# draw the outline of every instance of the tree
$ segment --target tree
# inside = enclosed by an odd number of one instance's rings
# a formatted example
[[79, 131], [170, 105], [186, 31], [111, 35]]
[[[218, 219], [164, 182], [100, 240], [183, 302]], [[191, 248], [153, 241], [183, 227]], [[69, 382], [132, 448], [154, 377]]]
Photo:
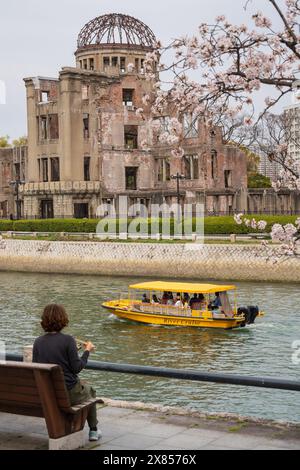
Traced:
[[[290, 92], [296, 77], [296, 70], [300, 56], [300, 45], [298, 19], [300, 12], [299, 0], [284, 0], [285, 8], [281, 7], [279, 0], [263, 0], [272, 5], [282, 24], [281, 30], [276, 31], [270, 19], [263, 15], [260, 11], [252, 15], [256, 29], [251, 30], [245, 25], [234, 25], [229, 22], [224, 15], [217, 16], [215, 25], [200, 24], [198, 36], [181, 38], [174, 41], [170, 46], [163, 47], [158, 43], [158, 48], [147, 56], [146, 67], [147, 71], [153, 73], [153, 65], [170, 49], [175, 52], [175, 61], [168, 66], [160, 65], [160, 71], [173, 71], [174, 77], [171, 89], [167, 92], [167, 96], [182, 109], [195, 108], [201, 113], [209, 114], [213, 120], [236, 114], [249, 105], [254, 112], [252, 94], [264, 85], [272, 88], [278, 95], [275, 99], [271, 97], [266, 99], [265, 110], [269, 110], [286, 94]], [[190, 70], [197, 70], [201, 72], [200, 82], [193, 81], [189, 76]], [[218, 116], [214, 118], [215, 111], [218, 111]], [[245, 8], [249, 6], [249, 0]]]
[[27, 136], [22, 136], [17, 139], [13, 140], [13, 146], [17, 147], [24, 146], [28, 145], [28, 140]]
[[295, 114], [295, 110], [292, 109], [280, 115], [275, 115], [270, 113], [266, 113], [255, 127], [252, 128], [251, 135], [252, 142], [261, 154], [270, 160], [274, 164], [281, 168], [278, 181], [272, 185], [277, 190], [284, 188], [288, 188], [291, 190], [300, 190], [300, 161], [292, 152], [292, 148], [299, 152], [300, 150], [300, 135], [294, 130], [294, 124], [296, 121]]
[[271, 188], [272, 186], [272, 184], [270, 178], [267, 177], [258, 173], [254, 174], [252, 174], [252, 175], [248, 177], [248, 188], [256, 189], [265, 188]]
[[3, 136], [1, 137], [0, 135], [0, 148], [11, 147], [10, 143], [9, 142], [9, 136], [5, 135], [7, 136]]
[[[279, 30], [275, 27], [270, 19], [260, 11], [251, 14], [255, 28], [251, 29], [245, 25], [235, 25], [229, 22], [224, 15], [218, 16], [214, 24], [201, 24], [197, 36], [178, 38], [164, 48], [160, 42], [154, 51], [148, 54], [145, 63], [146, 77], [155, 82], [153, 94], [144, 97], [145, 107], [152, 103], [153, 116], [165, 116], [170, 108], [177, 110], [177, 117], [173, 118], [167, 129], [153, 122], [153, 129], [160, 132], [165, 140], [176, 147], [175, 153], [183, 156], [183, 150], [180, 146], [182, 135], [182, 115], [189, 113], [192, 120], [202, 119], [210, 126], [222, 126], [225, 135], [229, 129], [230, 139], [236, 142], [236, 132], [240, 133], [241, 125], [233, 129], [227, 126], [228, 120], [241, 119], [242, 114], [244, 126], [256, 125], [252, 130], [257, 137], [264, 126], [258, 125], [283, 98], [291, 92], [299, 71], [300, 47], [299, 22], [300, 8], [300, 0], [264, 0], [264, 6], [270, 5], [276, 14], [280, 24]], [[290, 157], [285, 124], [285, 135], [282, 142], [280, 137], [279, 123], [282, 118], [278, 118], [272, 144], [272, 149], [268, 148], [267, 141], [264, 137], [260, 140], [271, 160], [280, 162], [283, 168], [280, 185], [284, 184], [299, 189], [299, 164]], [[286, 254], [295, 254], [297, 241], [300, 236], [300, 218], [295, 225], [279, 228], [275, 225], [272, 233], [274, 240], [284, 241]], [[263, 88], [271, 90], [258, 114], [254, 105], [254, 94]], [[171, 64], [162, 64], [172, 50], [175, 57]], [[244, 6], [247, 12], [252, 2], [248, 0]], [[161, 79], [157, 81], [157, 64]], [[169, 74], [164, 81], [164, 71]], [[238, 215], [239, 224], [244, 222]], [[138, 109], [139, 114], [143, 114], [143, 109]], [[193, 78], [198, 74], [198, 79]]]
[[[224, 15], [217, 16], [215, 24], [200, 24], [198, 36], [178, 38], [165, 48], [159, 43], [154, 51], [148, 54], [145, 63], [148, 80], [157, 80], [156, 68], [158, 63], [161, 80], [155, 83], [155, 88], [152, 98], [153, 103], [152, 110], [155, 115], [164, 115], [171, 105], [177, 109], [178, 114], [190, 112], [195, 118], [204, 116], [209, 125], [223, 126], [227, 119], [247, 114], [244, 118], [245, 125], [250, 125], [255, 119], [255, 108], [253, 102], [253, 94], [266, 86], [270, 91], [270, 96], [266, 98], [258, 120], [286, 95], [291, 92], [298, 68], [298, 62], [300, 58], [300, 39], [298, 26], [300, 10], [300, 0], [284, 0], [284, 4], [279, 0], [264, 0], [265, 5], [270, 4], [278, 16], [281, 26], [277, 31], [271, 21], [260, 11], [253, 14], [254, 30], [244, 25], [235, 25], [229, 22]], [[163, 64], [164, 58], [171, 50], [176, 58], [169, 64]], [[172, 74], [171, 79], [164, 80], [164, 71]], [[198, 81], [192, 78], [198, 73]], [[250, 1], [245, 6], [248, 12]], [[173, 138], [174, 145], [179, 143]]]

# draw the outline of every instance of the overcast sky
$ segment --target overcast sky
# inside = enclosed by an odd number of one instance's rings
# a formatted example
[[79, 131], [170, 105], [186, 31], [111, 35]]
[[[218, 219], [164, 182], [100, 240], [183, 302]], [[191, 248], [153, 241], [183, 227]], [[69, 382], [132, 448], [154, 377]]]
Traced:
[[[247, 0], [108, 0], [51, 0], [47, 2], [40, 0], [7, 0], [1, 4], [0, 17], [0, 80], [6, 84], [6, 104], [0, 104], [0, 136], [8, 134], [12, 139], [27, 134], [25, 90], [23, 78], [33, 76], [42, 76], [57, 77], [62, 66], [74, 66], [74, 55], [78, 33], [88, 21], [98, 16], [109, 13], [122, 13], [132, 15], [146, 23], [154, 32], [159, 39], [166, 43], [171, 39], [184, 34], [192, 34], [197, 31], [197, 26], [202, 22], [212, 22], [217, 15], [224, 14], [231, 20], [238, 24], [243, 22], [249, 23], [250, 12], [258, 10], [269, 11], [268, 0], [253, 0], [251, 9], [246, 13], [243, 8]], [[273, 12], [270, 16], [274, 18]]]

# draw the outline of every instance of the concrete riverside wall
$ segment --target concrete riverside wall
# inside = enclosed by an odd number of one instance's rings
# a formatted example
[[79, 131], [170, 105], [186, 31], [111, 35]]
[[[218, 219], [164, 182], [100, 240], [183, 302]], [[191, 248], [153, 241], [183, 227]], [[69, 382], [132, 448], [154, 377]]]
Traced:
[[296, 257], [280, 258], [278, 262], [273, 262], [278, 248], [274, 247], [263, 248], [262, 246], [222, 245], [179, 244], [159, 244], [94, 242], [58, 242], [10, 240], [2, 239], [0, 243], [0, 271], [7, 271], [102, 275], [151, 277], [175, 279], [175, 278], [231, 280], [300, 282], [300, 259]]

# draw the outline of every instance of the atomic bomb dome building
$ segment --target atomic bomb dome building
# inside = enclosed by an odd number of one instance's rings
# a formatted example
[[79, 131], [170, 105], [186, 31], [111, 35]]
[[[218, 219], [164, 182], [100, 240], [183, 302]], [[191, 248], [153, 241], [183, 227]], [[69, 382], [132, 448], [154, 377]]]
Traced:
[[[76, 63], [74, 67], [63, 67], [57, 78], [37, 77], [26, 78], [28, 127], [28, 179], [22, 189], [23, 206], [22, 210], [25, 217], [95, 217], [97, 208], [102, 202], [108, 205], [117, 204], [118, 196], [127, 196], [129, 204], [144, 204], [148, 206], [153, 202], [171, 204], [178, 201], [177, 182], [171, 177], [178, 174], [186, 177], [180, 183], [180, 202], [205, 202], [207, 213], [229, 213], [247, 209], [247, 171], [245, 154], [235, 147], [223, 144], [221, 129], [209, 130], [201, 119], [195, 121], [188, 114], [181, 117], [184, 127], [184, 156], [172, 156], [172, 148], [162, 143], [150, 130], [150, 107], [145, 107], [141, 99], [153, 89], [153, 83], [145, 77], [144, 63], [147, 53], [153, 50], [156, 39], [150, 28], [135, 18], [120, 14], [108, 14], [94, 19], [84, 26], [79, 35], [75, 55]], [[135, 111], [139, 108], [145, 108], [144, 116], [138, 116]], [[161, 116], [161, 122], [167, 122], [169, 116]], [[146, 141], [148, 149], [141, 143]]]

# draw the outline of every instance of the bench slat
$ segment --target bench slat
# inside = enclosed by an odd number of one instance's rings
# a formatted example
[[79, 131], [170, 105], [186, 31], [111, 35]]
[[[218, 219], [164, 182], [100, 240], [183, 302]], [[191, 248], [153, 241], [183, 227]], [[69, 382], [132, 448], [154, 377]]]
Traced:
[[17, 385], [9, 384], [1, 384], [0, 382], [0, 393], [5, 394], [6, 394], [8, 398], [9, 398], [11, 394], [21, 394], [34, 396], [38, 397], [38, 392], [36, 386]]
[[71, 414], [75, 414], [79, 412], [79, 411], [83, 409], [87, 406], [89, 406], [95, 403], [103, 403], [103, 400], [100, 398], [94, 398], [96, 399], [91, 399], [84, 402], [78, 405], [77, 405], [70, 407], [69, 412]]
[[15, 377], [27, 379], [34, 379], [33, 370], [27, 369], [19, 369], [13, 368], [9, 369], [9, 368], [2, 369], [2, 365], [1, 364], [0, 373], [0, 377], [4, 377], [2, 378], [8, 377], [13, 378]]
[[[12, 393], [24, 395], [29, 395], [38, 397], [39, 395], [37, 388], [35, 384], [31, 386], [31, 385], [27, 386], [23, 384], [2, 384], [0, 381], [0, 393], [7, 394], [8, 399]], [[60, 407], [66, 407], [70, 406], [69, 399], [66, 394], [65, 390], [56, 390], [56, 395], [58, 403]]]
[[0, 391], [0, 403], [15, 402], [23, 404], [35, 404], [39, 405], [42, 403], [38, 394], [34, 395], [27, 395], [19, 392], [9, 393]]
[[35, 381], [33, 377], [33, 375], [31, 378], [17, 377], [9, 377], [1, 375], [0, 376], [0, 385], [16, 385], [20, 386], [24, 385], [25, 386], [36, 387]]
[[24, 404], [20, 405], [14, 402], [12, 403], [8, 403], [4, 404], [0, 403], [0, 412], [13, 414], [15, 415], [30, 416], [35, 417], [44, 418], [44, 416], [42, 408], [28, 404]]
[[0, 366], [0, 370], [3, 369], [7, 369], [11, 370], [13, 369], [35, 371], [33, 370], [47, 371], [60, 370], [60, 366], [59, 366], [55, 364], [42, 364], [36, 363], [20, 362], [9, 361], [2, 363]]

